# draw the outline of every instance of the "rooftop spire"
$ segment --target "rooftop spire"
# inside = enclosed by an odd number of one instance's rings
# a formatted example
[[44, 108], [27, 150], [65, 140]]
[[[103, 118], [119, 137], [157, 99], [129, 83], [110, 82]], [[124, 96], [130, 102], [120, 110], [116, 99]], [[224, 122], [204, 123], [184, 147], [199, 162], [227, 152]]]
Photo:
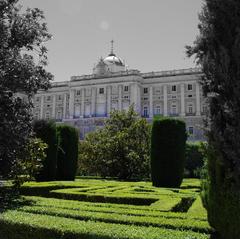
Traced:
[[114, 40], [112, 38], [111, 43], [111, 54], [113, 54], [113, 48]]
[[113, 53], [113, 48], [114, 40], [111, 40], [111, 51], [109, 55], [110, 56], [115, 56], [114, 51]]

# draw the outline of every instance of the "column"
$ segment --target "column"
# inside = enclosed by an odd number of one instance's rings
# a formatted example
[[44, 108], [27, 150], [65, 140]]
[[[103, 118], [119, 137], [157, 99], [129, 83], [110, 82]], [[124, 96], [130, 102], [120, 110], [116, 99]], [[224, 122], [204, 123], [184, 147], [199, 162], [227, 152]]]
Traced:
[[149, 88], [149, 117], [152, 118], [153, 118], [153, 88], [151, 85]]
[[64, 96], [63, 101], [63, 119], [67, 118], [66, 117], [66, 105], [67, 99], [67, 95], [65, 92], [64, 94], [63, 98]]
[[199, 116], [200, 116], [201, 112], [200, 105], [200, 87], [198, 82], [196, 82], [196, 115]]
[[132, 85], [131, 83], [130, 90], [131, 95], [130, 93], [130, 95], [131, 99], [130, 97], [130, 102], [131, 106], [133, 103], [134, 107], [134, 110], [138, 113], [140, 114], [141, 112], [141, 102], [140, 93], [140, 89], [138, 85], [138, 83], [133, 83]]
[[72, 90], [70, 89], [69, 95], [70, 93], [69, 102], [69, 118], [72, 119], [73, 119], [74, 115], [74, 90]]
[[181, 86], [181, 114], [180, 114], [183, 118], [185, 115], [185, 85], [183, 84], [181, 84], [180, 88]]
[[41, 98], [40, 107], [40, 119], [43, 119], [44, 118], [43, 115], [44, 101], [44, 97], [42, 94]]
[[91, 116], [94, 117], [96, 116], [96, 88], [92, 88], [91, 91]]
[[56, 95], [53, 95], [52, 109], [52, 118], [55, 119], [56, 117]]
[[85, 103], [85, 91], [84, 87], [81, 91], [81, 110], [80, 117], [83, 118], [85, 114], [84, 111], [85, 113], [85, 107], [84, 109]]
[[123, 87], [124, 86], [120, 85], [118, 87], [118, 110], [121, 111], [122, 111], [122, 91]]
[[167, 106], [168, 108], [167, 100], [168, 102], [167, 91], [167, 85], [164, 85], [163, 88], [163, 92], [164, 106], [164, 116], [167, 116], [168, 115], [168, 111]]
[[107, 86], [107, 116], [109, 116], [111, 111], [111, 86]]

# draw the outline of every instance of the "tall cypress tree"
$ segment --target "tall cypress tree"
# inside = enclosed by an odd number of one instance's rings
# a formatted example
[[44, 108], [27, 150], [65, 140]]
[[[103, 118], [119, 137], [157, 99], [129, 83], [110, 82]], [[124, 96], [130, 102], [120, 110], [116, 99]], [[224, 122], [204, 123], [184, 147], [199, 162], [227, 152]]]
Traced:
[[204, 94], [209, 97], [209, 118], [208, 122], [209, 126], [208, 139], [209, 143], [208, 162], [208, 167], [209, 179], [206, 188], [204, 200], [208, 213], [208, 218], [210, 223], [219, 233], [222, 238], [235, 239], [240, 238], [240, 0], [206, 0], [199, 18], [200, 22], [199, 27], [200, 33], [192, 47], [187, 47], [188, 56], [195, 55], [198, 63], [202, 65], [204, 74], [202, 81]]

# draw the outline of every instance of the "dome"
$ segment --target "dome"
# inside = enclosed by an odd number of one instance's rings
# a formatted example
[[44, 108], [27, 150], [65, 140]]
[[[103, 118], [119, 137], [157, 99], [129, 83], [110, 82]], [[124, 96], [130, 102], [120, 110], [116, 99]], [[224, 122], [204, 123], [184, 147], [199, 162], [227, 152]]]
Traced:
[[111, 64], [115, 64], [120, 66], [124, 66], [124, 64], [121, 59], [114, 54], [110, 54], [104, 59], [104, 63], [108, 65]]

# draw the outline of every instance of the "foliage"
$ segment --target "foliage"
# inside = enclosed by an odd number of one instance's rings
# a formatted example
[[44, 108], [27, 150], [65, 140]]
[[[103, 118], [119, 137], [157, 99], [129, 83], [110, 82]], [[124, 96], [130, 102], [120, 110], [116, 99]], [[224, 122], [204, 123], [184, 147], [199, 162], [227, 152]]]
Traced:
[[116, 177], [120, 179], [134, 179], [149, 178], [149, 126], [146, 120], [139, 117], [134, 111], [132, 105], [128, 111], [115, 111], [111, 112], [110, 118], [106, 120], [105, 127], [87, 135], [85, 140], [80, 144], [79, 163], [79, 167], [80, 171], [84, 171], [90, 175], [97, 174], [104, 177], [108, 176], [112, 177]]
[[59, 143], [57, 159], [57, 178], [60, 180], [74, 180], [75, 178], [76, 173], [77, 169], [78, 151], [79, 137], [78, 132], [74, 127], [66, 125], [59, 125], [57, 128], [58, 135], [59, 139]]
[[201, 168], [203, 167], [204, 161], [204, 156], [205, 158], [203, 147], [204, 142], [199, 142], [191, 143], [193, 142], [188, 142], [186, 145], [186, 150], [185, 168], [185, 176], [192, 178], [195, 177], [200, 177]]
[[[1, 177], [10, 178], [15, 174], [13, 170], [19, 162], [18, 154], [26, 145], [32, 132], [31, 123], [31, 112], [32, 106], [31, 97], [40, 89], [47, 89], [50, 85], [49, 81], [52, 79], [52, 75], [44, 70], [47, 62], [46, 48], [43, 44], [51, 38], [48, 32], [44, 18], [43, 12], [38, 9], [27, 9], [24, 13], [20, 13], [20, 7], [17, 7], [18, 0], [1, 0], [0, 3], [0, 122], [0, 173]], [[33, 59], [39, 59], [38, 63]]]
[[182, 181], [183, 177], [183, 173], [185, 157], [185, 147], [187, 136], [184, 122], [180, 120], [176, 119], [168, 118], [162, 117], [164, 118], [155, 119], [153, 123], [152, 129], [151, 142], [151, 171], [153, 186], [162, 187], [179, 187]]
[[24, 182], [27, 181], [33, 180], [36, 175], [41, 170], [43, 166], [43, 162], [44, 162], [46, 158], [46, 154], [45, 152], [48, 147], [48, 145], [38, 138], [31, 138], [23, 150], [20, 155], [23, 160], [19, 160], [17, 165], [15, 165], [16, 169], [13, 171], [17, 172], [14, 178], [14, 185], [18, 187]]
[[41, 181], [49, 181], [54, 180], [56, 179], [57, 163], [57, 158], [58, 142], [57, 135], [56, 126], [55, 122], [51, 121], [42, 120], [38, 120], [33, 122], [33, 129], [36, 136], [37, 137], [42, 139], [48, 146], [47, 150], [46, 151], [46, 158], [43, 162], [43, 166], [39, 173], [34, 176], [36, 176], [36, 180]]
[[239, 238], [240, 232], [239, 226], [240, 216], [240, 203], [239, 199], [240, 191], [240, 107], [239, 99], [240, 91], [240, 13], [240, 2], [237, 0], [206, 0], [201, 14], [199, 27], [200, 33], [193, 46], [187, 48], [187, 54], [196, 56], [197, 61], [203, 68], [204, 75], [202, 79], [203, 88], [205, 96], [209, 96], [209, 109], [210, 107], [208, 142], [209, 140], [208, 159], [208, 165], [209, 179], [205, 187], [206, 191], [204, 200], [208, 211], [208, 215], [211, 226], [215, 228], [223, 238], [235, 239]]

